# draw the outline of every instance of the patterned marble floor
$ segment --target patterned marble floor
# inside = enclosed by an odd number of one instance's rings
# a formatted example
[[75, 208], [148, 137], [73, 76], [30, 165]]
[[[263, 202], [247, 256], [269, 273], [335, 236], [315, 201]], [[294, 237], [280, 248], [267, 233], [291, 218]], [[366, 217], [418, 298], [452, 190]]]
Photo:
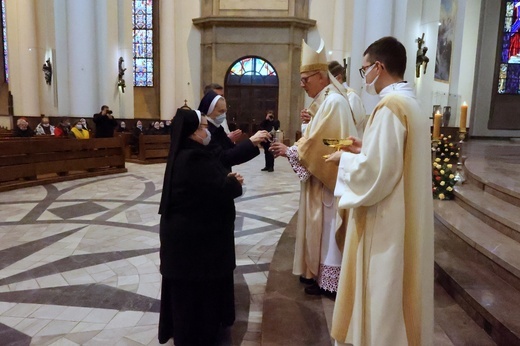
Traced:
[[[159, 273], [158, 207], [165, 164], [145, 165], [127, 164], [128, 173], [66, 182], [0, 193], [0, 341], [1, 345], [157, 345], [157, 331], [161, 277]], [[285, 160], [277, 159], [274, 173], [259, 172], [264, 163], [263, 154], [253, 160], [234, 169], [244, 175], [247, 189], [244, 196], [236, 200], [237, 211], [236, 236], [237, 269], [235, 273], [235, 287], [237, 303], [237, 320], [232, 331], [233, 345], [260, 345], [263, 300], [269, 265], [281, 233], [296, 211], [299, 197], [299, 183]]]

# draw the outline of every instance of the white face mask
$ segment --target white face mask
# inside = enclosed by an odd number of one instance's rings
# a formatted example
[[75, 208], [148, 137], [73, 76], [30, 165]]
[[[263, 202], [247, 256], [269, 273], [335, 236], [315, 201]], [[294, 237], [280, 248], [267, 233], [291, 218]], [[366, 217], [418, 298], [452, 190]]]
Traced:
[[77, 124], [79, 125], [76, 125], [76, 127], [78, 130], [82, 130], [83, 128], [81, 124]]
[[364, 85], [365, 83], [365, 90], [368, 94], [372, 95], [376, 95], [378, 94], [375, 87], [375, 84], [379, 77], [379, 75], [378, 74], [370, 84], [366, 83], [366, 77], [372, 70], [375, 66], [375, 64], [367, 70], [365, 74]]
[[42, 123], [42, 126], [44, 127], [48, 127], [51, 125], [48, 123]]
[[224, 113], [218, 116], [213, 120], [217, 125], [221, 125], [224, 121], [226, 118], [226, 113]]
[[204, 129], [206, 132], [207, 136], [204, 138], [200, 137], [199, 135], [195, 133], [195, 135], [201, 139], [204, 146], [206, 146], [210, 143], [211, 139], [211, 133], [208, 129]]

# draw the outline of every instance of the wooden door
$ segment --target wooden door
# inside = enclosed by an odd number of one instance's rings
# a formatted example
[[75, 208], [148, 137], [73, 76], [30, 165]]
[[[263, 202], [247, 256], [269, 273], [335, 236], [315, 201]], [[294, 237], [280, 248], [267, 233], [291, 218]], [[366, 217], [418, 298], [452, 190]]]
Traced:
[[272, 110], [277, 114], [278, 102], [278, 86], [266, 86], [242, 85], [240, 86], [227, 86], [225, 90], [225, 97], [227, 101], [227, 108], [228, 106], [227, 117], [228, 123], [234, 124], [244, 132], [250, 135], [254, 134], [258, 129], [259, 124], [264, 120], [267, 110]]

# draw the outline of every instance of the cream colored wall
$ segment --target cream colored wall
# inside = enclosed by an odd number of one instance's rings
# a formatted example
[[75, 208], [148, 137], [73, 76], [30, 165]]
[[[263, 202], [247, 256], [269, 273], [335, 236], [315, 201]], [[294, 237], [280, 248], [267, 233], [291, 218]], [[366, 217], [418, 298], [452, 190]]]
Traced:
[[[171, 95], [160, 93], [166, 97], [175, 97], [175, 106], [180, 107], [184, 104], [185, 99], [190, 107], [196, 109], [200, 101], [202, 89], [201, 82], [201, 33], [193, 24], [192, 19], [200, 17], [201, 8], [199, 1], [191, 1], [175, 0], [175, 61], [171, 61], [171, 68], [175, 68], [175, 95]], [[215, 80], [216, 83], [223, 84], [224, 80]]]

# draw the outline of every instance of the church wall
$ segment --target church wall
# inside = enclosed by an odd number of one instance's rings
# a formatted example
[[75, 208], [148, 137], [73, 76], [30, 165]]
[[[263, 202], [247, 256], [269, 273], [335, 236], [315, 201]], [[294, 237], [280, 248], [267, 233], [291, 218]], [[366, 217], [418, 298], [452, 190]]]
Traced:
[[37, 30], [37, 20], [33, 1], [29, 0], [21, 0], [19, 1], [8, 1], [6, 4], [7, 26], [7, 39], [9, 43], [8, 49], [10, 68], [10, 79], [9, 88], [13, 95], [14, 101], [14, 110], [15, 114], [32, 116], [39, 116], [40, 112], [39, 105], [39, 88], [43, 78], [38, 69], [41, 60], [36, 36]]
[[[40, 114], [52, 115], [56, 114], [58, 109], [56, 99], [56, 68], [55, 47], [54, 4], [53, 0], [35, 1], [37, 20], [37, 30], [36, 30], [38, 46], [38, 65], [40, 68], [38, 72], [39, 100]], [[53, 70], [53, 75], [51, 81], [51, 85], [46, 84], [42, 68], [47, 59], [50, 60]]]

